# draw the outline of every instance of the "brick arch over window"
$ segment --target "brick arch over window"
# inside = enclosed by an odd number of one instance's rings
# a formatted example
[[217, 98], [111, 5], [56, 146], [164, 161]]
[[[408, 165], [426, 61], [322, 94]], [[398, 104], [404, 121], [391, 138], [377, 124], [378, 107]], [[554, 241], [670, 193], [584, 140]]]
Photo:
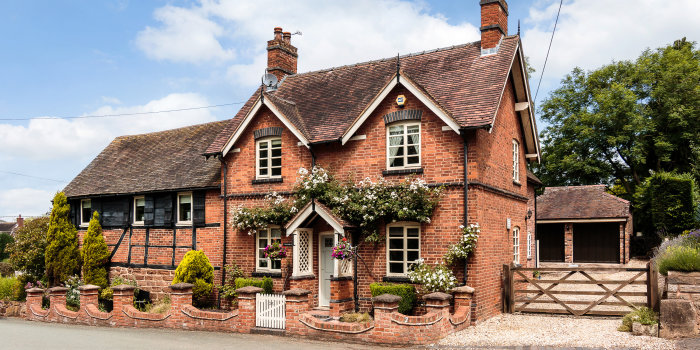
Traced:
[[272, 136], [281, 136], [283, 131], [283, 127], [269, 127], [260, 129], [254, 131], [254, 139], [257, 140], [261, 138]]
[[408, 120], [416, 120], [420, 121], [422, 117], [422, 110], [400, 110], [384, 115], [383, 117], [385, 124], [389, 124], [394, 122]]

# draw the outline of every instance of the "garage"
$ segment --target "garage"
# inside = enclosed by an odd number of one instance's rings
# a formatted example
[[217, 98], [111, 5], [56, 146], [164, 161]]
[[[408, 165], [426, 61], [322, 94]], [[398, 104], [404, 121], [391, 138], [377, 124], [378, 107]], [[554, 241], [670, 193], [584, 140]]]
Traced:
[[543, 194], [537, 197], [536, 206], [536, 239], [539, 244], [539, 261], [544, 262], [587, 263], [625, 263], [629, 261], [629, 242], [632, 231], [632, 219], [629, 202], [608, 193], [604, 185], [582, 186], [548, 187]]

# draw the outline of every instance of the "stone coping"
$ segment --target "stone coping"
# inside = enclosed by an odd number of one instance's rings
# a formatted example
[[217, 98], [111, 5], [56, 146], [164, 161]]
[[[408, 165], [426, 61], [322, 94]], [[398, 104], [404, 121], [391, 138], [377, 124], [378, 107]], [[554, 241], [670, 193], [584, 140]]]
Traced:
[[473, 294], [475, 290], [475, 289], [469, 286], [466, 285], [462, 286], [456, 287], [452, 289], [452, 292], [457, 293], [466, 293]]
[[261, 288], [253, 286], [248, 286], [237, 289], [236, 292], [238, 294], [254, 294], [263, 292], [264, 290]]
[[307, 290], [300, 288], [292, 288], [294, 289], [287, 290], [282, 293], [283, 295], [288, 296], [303, 296], [307, 295], [311, 293], [309, 290]]
[[170, 289], [175, 290], [181, 290], [192, 289], [194, 285], [189, 283], [179, 282], [181, 283], [174, 284], [169, 286]]
[[61, 286], [58, 286], [47, 289], [49, 290], [47, 291], [52, 294], [54, 293], [67, 292], [68, 290], [68, 288]]
[[99, 290], [100, 288], [99, 286], [90, 284], [86, 284], [88, 285], [83, 285], [78, 287], [78, 290], [82, 291], [86, 291]]
[[373, 298], [374, 303], [375, 302], [384, 303], [398, 303], [401, 299], [401, 297], [396, 295], [388, 294], [384, 294], [380, 295]]
[[440, 292], [434, 292], [423, 296], [423, 299], [428, 300], [438, 300], [443, 301], [452, 299], [452, 295]]
[[34, 288], [27, 289], [26, 292], [29, 293], [43, 293], [44, 291], [44, 289], [36, 287], [32, 287]]

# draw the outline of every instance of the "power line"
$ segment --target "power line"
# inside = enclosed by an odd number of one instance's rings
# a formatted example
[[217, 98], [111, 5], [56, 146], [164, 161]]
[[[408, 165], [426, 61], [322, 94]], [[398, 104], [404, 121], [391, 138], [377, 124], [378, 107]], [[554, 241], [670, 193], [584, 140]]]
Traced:
[[100, 118], [116, 117], [129, 116], [146, 115], [163, 113], [187, 111], [205, 109], [237, 105], [245, 103], [246, 101], [236, 102], [223, 104], [204, 106], [191, 107], [185, 108], [166, 110], [144, 112], [124, 113], [96, 115], [91, 115], [68, 117], [41, 117], [19, 118], [0, 118], [0, 121], [13, 121], [36, 120], [50, 120], [54, 119], [58, 120], [63, 119], [77, 119]]
[[538, 84], [535, 97], [535, 101], [537, 101], [537, 97], [540, 87], [545, 69], [553, 40], [553, 39], [556, 29], [560, 12], [562, 6], [563, 0], [560, 0], [560, 3], [555, 22], [554, 28], [551, 36], [550, 41], [545, 60], [543, 66], [540, 79], [538, 83]]
[[9, 171], [6, 171], [0, 170], [0, 172], [14, 175], [21, 176], [38, 179], [56, 182], [61, 183], [68, 183], [68, 181], [52, 179], [48, 178], [40, 177], [35, 176], [21, 173]]

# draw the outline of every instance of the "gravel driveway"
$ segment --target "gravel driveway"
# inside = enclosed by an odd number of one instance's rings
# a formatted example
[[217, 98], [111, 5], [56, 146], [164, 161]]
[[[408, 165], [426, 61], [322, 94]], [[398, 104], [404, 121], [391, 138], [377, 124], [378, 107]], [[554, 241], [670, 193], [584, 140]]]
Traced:
[[676, 342], [659, 338], [638, 336], [616, 330], [621, 323], [620, 318], [553, 316], [525, 315], [520, 314], [505, 314], [490, 319], [475, 326], [449, 336], [430, 348], [437, 349], [499, 347], [577, 347], [611, 349], [648, 349], [653, 350], [676, 349]]

